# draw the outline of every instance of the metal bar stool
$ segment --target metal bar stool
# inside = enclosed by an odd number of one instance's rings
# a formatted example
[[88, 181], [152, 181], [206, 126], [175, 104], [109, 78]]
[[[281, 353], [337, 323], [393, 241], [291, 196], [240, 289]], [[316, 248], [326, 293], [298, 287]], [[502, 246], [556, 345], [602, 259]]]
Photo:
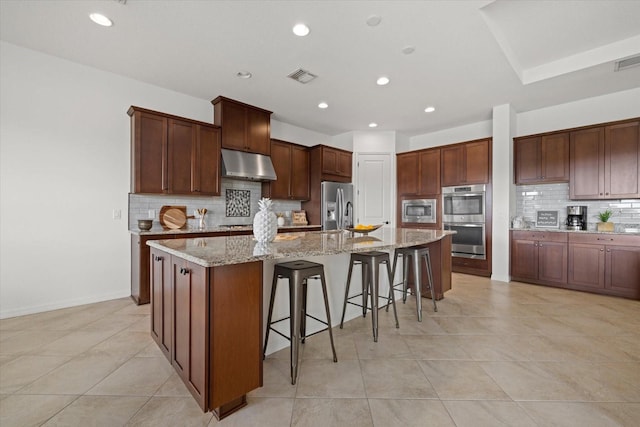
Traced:
[[[378, 341], [378, 319], [379, 277], [379, 268], [381, 264], [386, 264], [387, 271], [390, 287], [393, 283], [393, 276], [390, 267], [390, 263], [389, 254], [385, 252], [372, 251], [368, 252], [352, 253], [350, 257], [350, 263], [348, 273], [340, 328], [344, 327], [343, 326], [347, 303], [352, 304], [363, 308], [363, 317], [365, 317], [368, 306], [368, 294], [371, 298], [372, 324], [374, 342]], [[354, 265], [362, 265], [362, 293], [349, 297], [349, 292], [352, 274]], [[388, 298], [393, 306], [396, 328], [399, 328], [397, 313], [395, 303], [391, 290]], [[349, 301], [358, 297], [362, 295], [362, 305]], [[387, 307], [389, 302], [387, 299]]]
[[[400, 248], [395, 250], [392, 274], [395, 278], [398, 255], [402, 256], [403, 262], [403, 277], [402, 284], [403, 302], [406, 302], [407, 292], [407, 279], [409, 270], [410, 260], [414, 272], [415, 284], [416, 305], [418, 321], [422, 322], [422, 304], [421, 300], [422, 280], [422, 269], [419, 261], [423, 259], [427, 267], [428, 285], [430, 290], [435, 312], [437, 312], [437, 308], [434, 288], [434, 284], [430, 259], [429, 248], [422, 246], [412, 246], [414, 247]], [[394, 289], [398, 285], [393, 285]]]
[[[265, 357], [270, 330], [272, 330], [290, 341], [291, 375], [292, 384], [296, 383], [298, 368], [298, 342], [305, 342], [306, 337], [314, 335], [328, 329], [333, 353], [333, 361], [337, 363], [337, 358], [332, 334], [330, 313], [323, 265], [302, 260], [275, 264], [270, 299], [265, 341], [263, 351], [263, 360]], [[307, 279], [320, 279], [322, 286], [327, 322], [321, 320], [307, 313]], [[279, 278], [288, 278], [289, 286], [289, 300], [290, 315], [272, 322], [273, 307]], [[306, 333], [306, 316], [308, 316], [328, 327], [308, 335]], [[273, 328], [272, 325], [288, 319], [290, 320], [290, 337]]]

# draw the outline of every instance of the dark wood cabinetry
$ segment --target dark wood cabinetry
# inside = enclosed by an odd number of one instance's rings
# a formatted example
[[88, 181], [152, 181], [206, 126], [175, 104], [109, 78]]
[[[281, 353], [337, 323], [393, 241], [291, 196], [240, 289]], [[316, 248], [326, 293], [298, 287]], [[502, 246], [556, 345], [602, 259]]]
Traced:
[[173, 338], [173, 327], [171, 314], [173, 310], [173, 288], [171, 280], [171, 271], [172, 265], [170, 256], [154, 248], [150, 248], [151, 260], [150, 276], [151, 292], [151, 335], [167, 359], [171, 362], [172, 358]]
[[440, 194], [441, 190], [440, 177], [440, 149], [436, 148], [398, 154], [396, 158], [397, 182], [397, 191], [399, 196], [408, 195], [435, 195]]
[[218, 418], [222, 418], [246, 404], [246, 393], [262, 385], [262, 262], [256, 262], [207, 268], [153, 248], [154, 265], [152, 277], [153, 297], [151, 334], [203, 411], [214, 411]]
[[567, 283], [567, 269], [568, 261], [567, 234], [556, 232], [518, 231], [511, 231], [511, 275], [514, 280], [519, 280], [549, 283], [562, 285]]
[[442, 147], [441, 150], [441, 186], [447, 186], [488, 183], [490, 181], [491, 139], [484, 139]]
[[640, 299], [640, 237], [634, 236], [595, 234], [570, 234], [569, 239], [569, 286], [575, 289], [584, 290], [631, 298]]
[[511, 235], [511, 279], [527, 282], [629, 298], [640, 299], [640, 236], [601, 233], [521, 231], [512, 230]]
[[271, 140], [271, 157], [277, 177], [276, 181], [266, 182], [262, 184], [262, 196], [274, 199], [309, 200], [309, 153], [307, 147], [301, 146], [283, 141], [275, 140]]
[[564, 132], [545, 135], [514, 139], [514, 146], [515, 184], [531, 184], [565, 182], [569, 181], [569, 132]]
[[131, 189], [132, 193], [199, 195], [220, 195], [220, 128], [210, 124], [194, 121], [132, 106], [127, 113], [131, 116]]
[[227, 98], [220, 96], [212, 101], [214, 108], [214, 123], [222, 127], [222, 147], [225, 148], [268, 155], [270, 154], [270, 117], [272, 112]]
[[573, 131], [570, 135], [570, 199], [607, 199], [636, 198], [640, 197], [640, 121], [628, 122]]

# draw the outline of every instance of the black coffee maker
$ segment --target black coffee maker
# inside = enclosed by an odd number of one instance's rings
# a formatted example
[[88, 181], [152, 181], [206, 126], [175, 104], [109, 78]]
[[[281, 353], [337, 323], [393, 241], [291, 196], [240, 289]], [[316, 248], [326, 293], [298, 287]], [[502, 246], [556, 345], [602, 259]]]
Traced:
[[567, 217], [566, 224], [567, 230], [587, 230], [587, 206], [567, 206]]

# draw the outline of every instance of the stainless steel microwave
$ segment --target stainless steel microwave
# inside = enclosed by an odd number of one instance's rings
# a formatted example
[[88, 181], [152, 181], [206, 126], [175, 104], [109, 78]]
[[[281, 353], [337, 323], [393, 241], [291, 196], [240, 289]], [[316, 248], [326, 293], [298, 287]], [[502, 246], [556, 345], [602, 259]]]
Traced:
[[402, 223], [437, 223], [437, 199], [406, 199], [402, 201]]

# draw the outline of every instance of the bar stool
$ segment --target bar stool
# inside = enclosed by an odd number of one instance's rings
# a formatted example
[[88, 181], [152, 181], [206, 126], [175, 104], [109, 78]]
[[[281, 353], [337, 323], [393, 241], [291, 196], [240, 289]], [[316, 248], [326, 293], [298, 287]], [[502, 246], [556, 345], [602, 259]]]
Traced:
[[[271, 291], [266, 334], [263, 351], [263, 360], [265, 357], [270, 330], [272, 330], [290, 341], [291, 375], [292, 384], [296, 383], [298, 368], [298, 342], [305, 342], [306, 337], [322, 332], [328, 329], [333, 353], [333, 361], [337, 363], [337, 358], [332, 334], [330, 313], [323, 265], [302, 260], [275, 264]], [[321, 320], [307, 313], [307, 279], [319, 279], [321, 282], [327, 321]], [[289, 295], [290, 315], [272, 322], [273, 307], [279, 278], [288, 278], [289, 286]], [[306, 336], [306, 316], [308, 316], [328, 327]], [[273, 324], [290, 319], [290, 337], [273, 328]]]
[[[437, 309], [431, 264], [430, 259], [429, 248], [424, 246], [412, 246], [414, 247], [400, 248], [395, 250], [392, 274], [395, 278], [398, 255], [402, 256], [403, 260], [403, 279], [402, 284], [403, 302], [406, 302], [407, 290], [407, 281], [410, 259], [414, 273], [415, 283], [416, 305], [418, 321], [422, 322], [422, 304], [421, 299], [422, 277], [422, 269], [419, 261], [423, 259], [427, 268], [428, 284], [430, 289], [435, 313]], [[398, 285], [393, 285], [394, 289]], [[388, 303], [386, 309], [388, 310]]]
[[[352, 304], [363, 308], [363, 317], [366, 317], [368, 296], [370, 294], [371, 298], [372, 324], [374, 343], [378, 341], [378, 319], [379, 277], [379, 268], [381, 264], [386, 264], [387, 271], [390, 287], [393, 283], [393, 276], [390, 267], [390, 263], [389, 254], [385, 252], [372, 251], [368, 252], [352, 253], [350, 257], [350, 263], [348, 273], [340, 329], [343, 325], [347, 303]], [[353, 266], [362, 265], [362, 293], [349, 297], [349, 292], [352, 274]], [[399, 328], [397, 313], [392, 291], [389, 294], [393, 306], [396, 328]], [[362, 295], [362, 305], [349, 301], [358, 297]], [[387, 307], [389, 302], [387, 299]]]

